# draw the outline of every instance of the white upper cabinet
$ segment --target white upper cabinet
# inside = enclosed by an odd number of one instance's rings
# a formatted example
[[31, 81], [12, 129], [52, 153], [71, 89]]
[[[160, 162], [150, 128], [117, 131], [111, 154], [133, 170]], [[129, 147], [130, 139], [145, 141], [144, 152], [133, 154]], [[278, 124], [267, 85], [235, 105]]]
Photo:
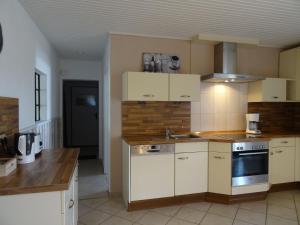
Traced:
[[123, 75], [123, 101], [168, 101], [169, 87], [168, 74], [158, 73], [133, 72], [132, 72], [128, 72]]
[[286, 79], [274, 78], [266, 78], [265, 80], [253, 82], [249, 83], [248, 94], [248, 101], [251, 102], [285, 102], [286, 100]]
[[200, 77], [199, 75], [187, 74], [170, 74], [169, 79], [170, 83], [169, 96], [169, 100], [172, 101], [200, 101]]
[[123, 101], [200, 101], [200, 75], [182, 74], [151, 73], [143, 72], [127, 72], [123, 74]]
[[292, 49], [288, 50], [287, 50], [280, 53], [279, 68], [279, 77], [282, 78], [286, 78], [287, 80], [287, 98], [288, 100], [299, 101], [300, 99], [300, 47]]

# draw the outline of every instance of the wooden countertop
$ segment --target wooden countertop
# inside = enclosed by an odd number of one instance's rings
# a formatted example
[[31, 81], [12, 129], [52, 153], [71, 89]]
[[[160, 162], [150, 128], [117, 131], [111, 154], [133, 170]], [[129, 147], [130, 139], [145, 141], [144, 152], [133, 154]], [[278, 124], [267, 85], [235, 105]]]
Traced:
[[0, 195], [10, 195], [30, 193], [49, 192], [56, 191], [60, 191], [67, 190], [71, 181], [75, 168], [77, 164], [77, 160], [79, 153], [79, 149], [63, 149], [59, 149], [43, 150], [42, 154], [32, 163], [28, 164], [18, 165], [17, 169], [13, 173], [8, 176], [0, 178]]
[[199, 138], [188, 138], [172, 139], [168, 139], [163, 136], [135, 136], [123, 137], [125, 142], [130, 145], [135, 145], [158, 144], [170, 144], [186, 142], [204, 142], [208, 141], [215, 142], [224, 142], [231, 143], [238, 142], [261, 141], [269, 141], [273, 138], [297, 137], [300, 137], [300, 133], [290, 132], [292, 133], [264, 133], [258, 137], [244, 138], [228, 138], [222, 137], [222, 135], [231, 134], [245, 134], [245, 131], [215, 131], [211, 132], [196, 132], [192, 133], [199, 136]]

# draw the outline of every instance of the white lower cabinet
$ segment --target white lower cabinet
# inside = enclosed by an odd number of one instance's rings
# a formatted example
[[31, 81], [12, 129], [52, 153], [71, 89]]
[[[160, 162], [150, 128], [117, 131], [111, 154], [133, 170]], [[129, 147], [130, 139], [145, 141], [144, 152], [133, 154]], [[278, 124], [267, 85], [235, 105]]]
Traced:
[[295, 147], [273, 147], [270, 149], [269, 172], [269, 180], [271, 184], [275, 184], [293, 182], [295, 181]]
[[182, 195], [198, 193], [207, 192], [207, 178], [208, 156], [208, 152], [195, 152], [191, 153], [179, 153], [175, 155], [175, 195]]
[[300, 138], [296, 138], [296, 142], [295, 155], [295, 181], [298, 182], [300, 181]]
[[0, 196], [0, 224], [7, 225], [77, 225], [78, 215], [77, 206], [78, 208], [78, 188], [77, 169], [76, 167], [69, 189], [65, 191], [44, 192], [38, 193], [27, 194], [11, 195]]
[[174, 196], [174, 154], [156, 154], [151, 155], [131, 156], [131, 201], [159, 198]]

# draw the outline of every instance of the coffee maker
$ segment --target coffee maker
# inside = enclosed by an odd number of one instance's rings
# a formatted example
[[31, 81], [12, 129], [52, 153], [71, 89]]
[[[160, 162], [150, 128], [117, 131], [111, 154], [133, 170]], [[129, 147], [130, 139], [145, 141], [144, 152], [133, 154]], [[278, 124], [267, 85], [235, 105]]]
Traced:
[[18, 164], [26, 164], [35, 161], [35, 151], [34, 140], [35, 134], [33, 133], [20, 133], [16, 135], [16, 142], [17, 156], [17, 160]]
[[261, 132], [262, 131], [258, 130], [259, 117], [259, 113], [253, 113], [249, 114], [246, 114], [246, 121], [247, 125], [246, 132], [248, 134], [261, 134]]

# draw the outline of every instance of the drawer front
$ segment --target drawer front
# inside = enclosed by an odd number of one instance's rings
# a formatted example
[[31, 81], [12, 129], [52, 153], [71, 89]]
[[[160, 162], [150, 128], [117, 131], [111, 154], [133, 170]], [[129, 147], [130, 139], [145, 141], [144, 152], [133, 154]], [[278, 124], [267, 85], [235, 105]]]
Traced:
[[292, 147], [296, 146], [296, 138], [274, 138], [276, 139], [272, 139], [270, 143], [270, 147]]
[[203, 152], [208, 151], [208, 142], [193, 142], [191, 143], [176, 143], [175, 146], [175, 153], [182, 153], [199, 152]]

